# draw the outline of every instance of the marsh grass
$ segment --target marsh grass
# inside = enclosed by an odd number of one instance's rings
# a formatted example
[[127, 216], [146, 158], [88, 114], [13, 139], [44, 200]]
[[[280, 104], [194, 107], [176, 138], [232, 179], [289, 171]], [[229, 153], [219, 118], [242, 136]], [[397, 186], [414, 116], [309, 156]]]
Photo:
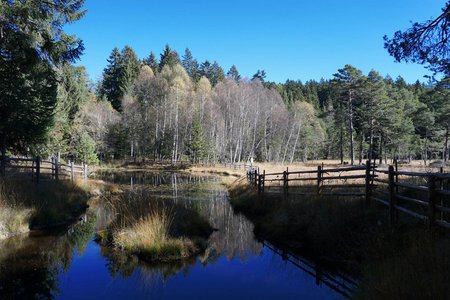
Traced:
[[450, 237], [448, 232], [442, 229], [435, 228], [432, 232], [428, 231], [422, 222], [404, 215], [399, 217], [399, 224], [391, 228], [388, 221], [388, 209], [375, 203], [368, 205], [357, 199], [348, 197], [319, 197], [295, 196], [284, 198], [280, 196], [270, 196], [258, 197], [257, 193], [246, 185], [245, 179], [233, 185], [231, 189], [231, 201], [234, 209], [244, 213], [255, 225], [255, 234], [277, 245], [286, 246], [317, 261], [325, 262], [328, 267], [342, 270], [362, 279], [360, 290], [353, 296], [358, 299], [446, 299], [450, 293], [450, 258], [448, 254], [450, 247]]
[[11, 184], [1, 180], [0, 183], [0, 239], [6, 238], [6, 237], [28, 231], [29, 220], [32, 214], [33, 210], [24, 206], [20, 201], [18, 196]]
[[18, 180], [0, 180], [0, 230], [3, 234], [0, 233], [0, 238], [28, 231], [30, 229], [46, 229], [52, 227], [66, 225], [74, 221], [81, 214], [86, 210], [89, 197], [88, 190], [91, 188], [84, 183], [74, 183], [62, 181], [58, 182], [54, 181], [42, 182], [38, 185], [30, 181]]
[[208, 222], [196, 211], [190, 208], [177, 204], [171, 200], [152, 196], [146, 189], [142, 188], [128, 191], [118, 197], [109, 199], [108, 203], [115, 217], [106, 230], [98, 233], [98, 240], [104, 245], [108, 244], [116, 249], [121, 250], [129, 254], [133, 254], [146, 261], [166, 261], [177, 260], [195, 255], [205, 249], [206, 241], [212, 230]]

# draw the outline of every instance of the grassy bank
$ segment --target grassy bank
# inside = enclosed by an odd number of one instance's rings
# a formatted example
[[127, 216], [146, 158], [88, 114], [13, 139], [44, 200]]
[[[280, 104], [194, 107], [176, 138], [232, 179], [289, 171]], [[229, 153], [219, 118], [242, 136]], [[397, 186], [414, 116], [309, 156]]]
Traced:
[[88, 182], [77, 182], [73, 183], [66, 181], [54, 181], [42, 182], [38, 185], [30, 181], [22, 180], [18, 181], [10, 180], [5, 181], [3, 179], [0, 183], [0, 239], [35, 229], [46, 229], [51, 227], [62, 226], [71, 223], [81, 214], [85, 211], [88, 206], [87, 202], [90, 197], [92, 192], [96, 187]]
[[125, 192], [121, 196], [109, 198], [107, 204], [116, 217], [109, 225], [107, 229], [98, 233], [98, 239], [101, 244], [110, 246], [129, 255], [135, 255], [148, 262], [161, 261], [173, 261], [193, 256], [203, 251], [206, 247], [206, 241], [212, 231], [210, 224], [194, 210], [177, 204], [170, 199], [157, 199], [143, 188]]
[[365, 205], [362, 199], [352, 198], [294, 196], [283, 198], [279, 195], [259, 197], [254, 189], [246, 184], [245, 179], [231, 185], [231, 201], [234, 209], [243, 213], [255, 224], [255, 232], [257, 236], [282, 247], [287, 247], [332, 268], [339, 268], [362, 279], [360, 289], [353, 297], [360, 299], [444, 299], [450, 292], [448, 281], [450, 277], [450, 260], [446, 254], [450, 249], [450, 240], [447, 231], [435, 229], [430, 233], [422, 223], [403, 215], [395, 229], [389, 227], [386, 209], [376, 204]]

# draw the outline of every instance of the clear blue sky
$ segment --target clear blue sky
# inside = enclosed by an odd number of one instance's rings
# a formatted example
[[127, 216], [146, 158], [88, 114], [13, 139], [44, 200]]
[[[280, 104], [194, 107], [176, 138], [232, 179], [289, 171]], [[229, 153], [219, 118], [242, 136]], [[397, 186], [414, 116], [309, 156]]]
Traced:
[[422, 66], [404, 63], [395, 63], [383, 47], [383, 35], [392, 36], [395, 31], [408, 28], [412, 21], [422, 21], [438, 15], [446, 1], [428, 0], [276, 0], [225, 0], [221, 1], [205, 0], [173, 0], [169, 1], [137, 0], [87, 0], [85, 7], [88, 11], [84, 18], [66, 28], [68, 32], [75, 34], [84, 40], [86, 50], [78, 64], [85, 65], [92, 79], [97, 81], [107, 63], [106, 60], [114, 47], [130, 45], [142, 59], [152, 51], [159, 56], [167, 42], [182, 55], [186, 47], [190, 48], [193, 54], [200, 62], [206, 59], [217, 60], [226, 72], [234, 63], [242, 75], [250, 77], [259, 69], [265, 69], [269, 81], [283, 82], [287, 79], [299, 79], [303, 81], [310, 79], [331, 78], [338, 68], [350, 63], [367, 74], [372, 68], [384, 75], [388, 74], [394, 78], [400, 75], [408, 82], [413, 82], [417, 79], [424, 81], [423, 75], [430, 73]]

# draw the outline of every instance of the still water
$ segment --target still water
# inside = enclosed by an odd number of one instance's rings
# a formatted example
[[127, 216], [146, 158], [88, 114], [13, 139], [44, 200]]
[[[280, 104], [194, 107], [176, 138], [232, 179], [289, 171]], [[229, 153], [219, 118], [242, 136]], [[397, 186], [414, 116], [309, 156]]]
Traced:
[[228, 201], [227, 191], [216, 177], [186, 175], [174, 173], [102, 173], [96, 177], [115, 184], [125, 190], [151, 186], [155, 198], [162, 197], [199, 210], [217, 230], [210, 236], [206, 251], [197, 257], [173, 263], [148, 264], [131, 257], [124, 257], [98, 244], [93, 240], [96, 230], [103, 229], [112, 217], [108, 211], [108, 207], [100, 204], [91, 207], [84, 221], [66, 231], [49, 234], [16, 237], [0, 242], [0, 299], [343, 299], [350, 282], [344, 282], [344, 288], [332, 288], [341, 285], [343, 278], [321, 271], [308, 261], [281, 251], [263, 241], [259, 241], [254, 237], [252, 224], [242, 215], [234, 213]]

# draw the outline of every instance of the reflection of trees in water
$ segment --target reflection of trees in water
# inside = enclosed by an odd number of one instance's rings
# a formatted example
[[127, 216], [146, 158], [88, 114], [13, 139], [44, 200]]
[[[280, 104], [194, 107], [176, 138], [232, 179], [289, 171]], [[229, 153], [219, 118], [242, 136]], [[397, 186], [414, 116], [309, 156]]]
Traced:
[[117, 278], [119, 275], [126, 279], [134, 275], [139, 277], [139, 281], [144, 287], [149, 288], [155, 287], [162, 284], [167, 279], [181, 272], [187, 275], [191, 267], [197, 262], [195, 257], [183, 259], [182, 260], [167, 262], [156, 262], [148, 263], [138, 259], [138, 257], [134, 255], [126, 255], [118, 251], [116, 251], [108, 247], [101, 247], [101, 254], [106, 258], [108, 262], [106, 266], [111, 274], [112, 278]]
[[58, 293], [58, 274], [62, 272], [67, 272], [72, 262], [74, 251], [75, 250], [81, 255], [85, 250], [88, 243], [92, 237], [94, 232], [95, 218], [88, 218], [86, 223], [81, 224], [74, 226], [71, 234], [56, 234], [49, 236], [38, 236], [34, 237], [22, 236], [18, 236], [4, 241], [0, 243], [0, 299], [50, 299], [55, 297]]
[[228, 200], [228, 194], [225, 188], [216, 180], [207, 181], [203, 180], [194, 188], [190, 187], [178, 192], [181, 196], [186, 206], [192, 207], [196, 209], [209, 220], [212, 226], [218, 230], [210, 236], [207, 249], [201, 259], [205, 263], [215, 260], [223, 254], [229, 259], [237, 257], [244, 261], [253, 256], [261, 253], [262, 245], [254, 239], [253, 228], [253, 224], [240, 214], [235, 214]]
[[[133, 176], [133, 193], [140, 193], [144, 192], [147, 194], [146, 201], [151, 201], [163, 198], [189, 209], [194, 209], [207, 218], [213, 227], [217, 229], [209, 238], [207, 250], [200, 257], [201, 262], [205, 265], [216, 261], [220, 256], [225, 255], [229, 260], [238, 257], [242, 262], [255, 255], [260, 255], [263, 246], [253, 238], [253, 224], [240, 214], [235, 214], [228, 200], [228, 194], [225, 188], [220, 183], [220, 179], [216, 177], [198, 176], [174, 173], [164, 173], [160, 174], [152, 173], [127, 173], [128, 177], [122, 177], [122, 182], [131, 182], [130, 176]], [[187, 274], [190, 267], [195, 264], [196, 258], [167, 263], [147, 263], [139, 261], [137, 257], [122, 254], [107, 248], [102, 247], [102, 253], [109, 261], [108, 268], [114, 278], [119, 274], [126, 278], [138, 272], [143, 282], [153, 285], [162, 283], [165, 279], [182, 271]], [[100, 206], [97, 215], [102, 226], [106, 226], [116, 217], [114, 211], [105, 206]], [[114, 181], [118, 181], [116, 176]]]

